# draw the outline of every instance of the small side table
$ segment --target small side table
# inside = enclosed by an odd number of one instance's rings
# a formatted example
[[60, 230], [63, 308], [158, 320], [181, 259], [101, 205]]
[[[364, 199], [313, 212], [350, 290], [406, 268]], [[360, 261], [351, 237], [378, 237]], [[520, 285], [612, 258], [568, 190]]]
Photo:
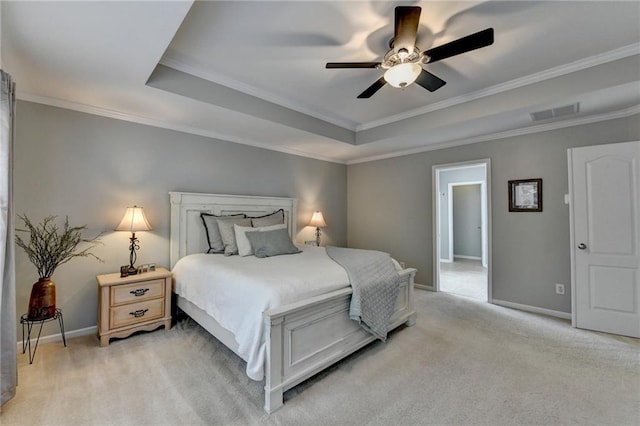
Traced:
[[157, 267], [156, 270], [123, 277], [118, 273], [104, 274], [96, 276], [98, 287], [98, 334], [101, 347], [108, 346], [111, 338], [124, 338], [138, 331], [150, 331], [164, 325], [165, 330], [169, 330], [171, 326], [171, 308], [172, 272], [162, 267]]
[[[58, 320], [64, 345], [66, 348], [66, 339], [64, 329], [63, 315], [61, 309], [57, 308], [56, 309], [54, 316], [48, 318], [37, 320], [28, 319], [28, 314], [23, 314], [20, 319], [20, 323], [22, 324], [23, 350], [23, 355], [29, 348], [29, 363], [32, 365], [38, 345], [43, 326], [43, 323]], [[31, 349], [31, 334], [34, 325], [39, 323], [40, 327], [32, 353]], [[27, 329], [27, 336], [25, 340], [25, 326]]]

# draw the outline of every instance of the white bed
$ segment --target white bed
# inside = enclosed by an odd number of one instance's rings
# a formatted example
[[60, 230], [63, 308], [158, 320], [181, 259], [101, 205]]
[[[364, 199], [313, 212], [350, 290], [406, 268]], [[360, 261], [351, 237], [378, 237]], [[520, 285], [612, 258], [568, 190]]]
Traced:
[[[284, 392], [376, 339], [348, 317], [351, 288], [338, 283], [336, 287], [318, 295], [312, 290], [305, 299], [289, 303], [285, 297], [284, 304], [262, 312], [264, 330], [263, 355], [264, 366], [251, 370], [250, 378], [259, 379], [264, 371], [265, 389], [265, 410], [270, 413], [282, 406]], [[206, 252], [208, 245], [199, 214], [205, 212], [220, 215], [243, 213], [253, 216], [265, 215], [283, 208], [288, 231], [294, 241], [296, 234], [296, 199], [286, 198], [171, 192], [171, 269], [182, 258], [188, 255]], [[235, 335], [207, 313], [203, 303], [193, 303], [177, 295], [177, 306], [243, 359], [247, 360], [247, 349], [238, 346]], [[415, 269], [405, 269], [400, 272], [402, 279], [395, 311], [390, 321], [390, 329], [402, 324], [413, 325], [415, 318], [412, 298]], [[324, 248], [307, 248], [299, 257], [315, 255]], [[272, 262], [284, 262], [287, 256], [279, 256]], [[196, 259], [200, 256], [190, 256], [187, 260]]]

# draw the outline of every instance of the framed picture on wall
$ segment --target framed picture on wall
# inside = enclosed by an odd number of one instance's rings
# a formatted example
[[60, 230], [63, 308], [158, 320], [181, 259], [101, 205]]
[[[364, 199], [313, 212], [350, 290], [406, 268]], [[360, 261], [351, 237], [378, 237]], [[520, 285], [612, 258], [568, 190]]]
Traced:
[[542, 212], [542, 179], [524, 179], [522, 180], [512, 180], [508, 181], [509, 191], [509, 212]]

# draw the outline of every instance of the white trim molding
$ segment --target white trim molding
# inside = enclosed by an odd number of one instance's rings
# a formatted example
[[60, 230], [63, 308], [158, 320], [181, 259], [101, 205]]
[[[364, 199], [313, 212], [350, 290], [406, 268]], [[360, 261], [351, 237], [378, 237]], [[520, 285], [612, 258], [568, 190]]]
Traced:
[[456, 258], [472, 260], [476, 260], [480, 261], [483, 259], [480, 257], [475, 256], [457, 255], [453, 255], [454, 259]]
[[572, 315], [569, 313], [528, 305], [511, 302], [497, 299], [493, 299], [492, 303], [496, 305], [528, 312], [550, 316], [564, 319], [571, 320]]
[[[65, 331], [65, 338], [67, 342], [71, 339], [88, 335], [97, 335], [97, 326], [93, 326], [85, 328], [69, 331]], [[62, 337], [61, 333], [44, 336], [39, 339], [38, 345], [62, 341]], [[24, 341], [18, 341], [17, 345], [19, 353], [22, 353], [22, 350]], [[36, 338], [31, 338], [31, 346], [33, 351], [34, 346], [36, 343]]]
[[159, 64], [185, 73], [232, 89], [245, 94], [256, 97], [268, 102], [297, 111], [304, 114], [335, 125], [355, 132], [357, 126], [354, 122], [335, 116], [330, 116], [327, 114], [316, 110], [302, 103], [293, 100], [239, 81], [230, 77], [204, 69], [205, 67], [196, 64], [191, 60], [174, 52], [164, 55]]
[[366, 123], [364, 123], [356, 127], [356, 132], [366, 130], [428, 113], [486, 97], [568, 74], [635, 55], [640, 52], [640, 43], [634, 43], [605, 53], [585, 58], [566, 64], [499, 84], [467, 94], [450, 98], [446, 100], [431, 104], [421, 108], [417, 108], [403, 113]]
[[587, 116], [573, 119], [518, 128], [476, 136], [466, 139], [447, 141], [419, 147], [396, 151], [385, 154], [363, 157], [346, 161], [347, 165], [363, 163], [410, 155], [482, 142], [485, 142], [507, 138], [537, 133], [605, 121], [629, 117], [640, 113], [640, 105], [635, 105], [622, 110]]
[[226, 142], [235, 143], [254, 147], [317, 160], [341, 164], [346, 164], [346, 161], [328, 157], [308, 153], [294, 149], [263, 143], [257, 141], [241, 138], [227, 134], [204, 130], [190, 126], [168, 122], [133, 114], [66, 100], [37, 95], [25, 92], [18, 91], [17, 98], [22, 101], [32, 102], [55, 107], [134, 123], [159, 128], [215, 139]]
[[414, 288], [416, 289], [430, 291], [435, 291], [434, 287], [430, 285], [429, 285], [414, 283]]

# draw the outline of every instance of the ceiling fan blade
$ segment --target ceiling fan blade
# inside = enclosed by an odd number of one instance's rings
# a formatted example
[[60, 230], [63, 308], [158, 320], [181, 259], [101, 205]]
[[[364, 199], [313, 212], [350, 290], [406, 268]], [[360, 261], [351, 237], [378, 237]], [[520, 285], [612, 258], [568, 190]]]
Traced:
[[416, 80], [416, 83], [431, 92], [433, 92], [437, 90], [447, 83], [441, 79], [433, 74], [423, 69], [422, 71]]
[[430, 58], [426, 63], [432, 63], [447, 58], [474, 50], [491, 45], [494, 41], [494, 28], [488, 28], [481, 31], [461, 38], [437, 47], [425, 51], [424, 54]]
[[356, 97], [359, 99], [364, 99], [369, 98], [374, 94], [387, 83], [383, 76], [369, 87], [359, 95]]
[[376, 68], [382, 63], [378, 62], [330, 62], [326, 64], [325, 68], [330, 69], [335, 69], [356, 68]]
[[393, 43], [393, 47], [396, 53], [403, 48], [407, 50], [410, 53], [414, 51], [421, 11], [421, 7], [413, 6], [399, 6], [395, 8], [395, 26]]

